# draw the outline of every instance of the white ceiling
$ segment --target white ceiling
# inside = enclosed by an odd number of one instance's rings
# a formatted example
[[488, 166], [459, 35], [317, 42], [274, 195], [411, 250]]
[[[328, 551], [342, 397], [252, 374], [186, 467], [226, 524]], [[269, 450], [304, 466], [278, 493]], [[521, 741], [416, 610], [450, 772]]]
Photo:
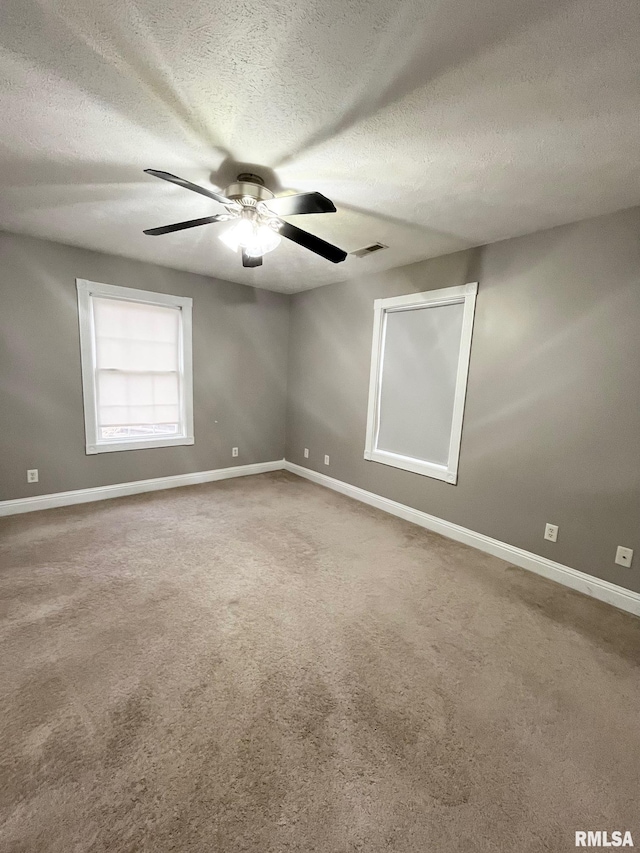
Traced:
[[[0, 227], [275, 290], [291, 292], [556, 225], [640, 203], [640, 2], [633, 0], [267, 0], [2, 0], [0, 7]], [[377, 240], [391, 247], [378, 255], [334, 265], [285, 240], [259, 269], [243, 269], [239, 258], [216, 239], [216, 224], [162, 237], [143, 236], [142, 229], [210, 214], [220, 209], [215, 202], [142, 174], [144, 167], [165, 170], [209, 186], [230, 182], [238, 162], [261, 165], [280, 191], [318, 190], [334, 200], [338, 213], [290, 220], [351, 252]]]

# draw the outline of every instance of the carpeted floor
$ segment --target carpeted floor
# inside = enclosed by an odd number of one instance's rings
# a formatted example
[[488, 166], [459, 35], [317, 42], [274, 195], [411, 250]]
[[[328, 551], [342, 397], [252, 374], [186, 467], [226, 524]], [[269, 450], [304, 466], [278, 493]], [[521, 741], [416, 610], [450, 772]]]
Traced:
[[482, 853], [574, 850], [575, 830], [630, 830], [640, 845], [640, 621], [488, 556], [281, 472], [8, 518], [0, 521], [1, 649], [0, 849], [6, 853], [184, 853], [310, 853]]

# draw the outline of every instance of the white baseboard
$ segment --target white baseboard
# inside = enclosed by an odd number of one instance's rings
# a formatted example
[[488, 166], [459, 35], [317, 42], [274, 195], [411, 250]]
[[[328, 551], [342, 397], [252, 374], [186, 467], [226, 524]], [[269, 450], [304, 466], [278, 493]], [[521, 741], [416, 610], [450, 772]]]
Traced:
[[319, 484], [445, 536], [473, 547], [595, 598], [640, 617], [640, 594], [535, 554], [407, 506], [392, 500], [290, 462], [285, 461], [283, 466], [286, 470]]
[[0, 517], [69, 505], [102, 500], [153, 491], [275, 471], [284, 469], [319, 484], [445, 536], [473, 547], [640, 617], [640, 594], [527, 551], [484, 535], [344, 482], [284, 460], [266, 462], [151, 479], [4, 501], [0, 502]]
[[284, 469], [284, 459], [252, 464], [137, 481], [11, 500], [0, 502], [0, 516], [4, 516], [88, 502], [103, 500], [147, 492], [203, 483], [232, 478], [269, 472]]

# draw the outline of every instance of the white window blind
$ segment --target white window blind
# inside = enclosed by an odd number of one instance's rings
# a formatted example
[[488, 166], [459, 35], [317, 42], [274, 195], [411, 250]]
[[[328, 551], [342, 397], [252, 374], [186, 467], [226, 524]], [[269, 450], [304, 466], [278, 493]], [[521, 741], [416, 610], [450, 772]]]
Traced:
[[87, 453], [163, 446], [169, 444], [193, 444], [191, 354], [191, 299], [78, 280], [78, 285]]
[[95, 345], [98, 431], [101, 438], [151, 434], [178, 434], [180, 426], [180, 309], [135, 302], [93, 297], [93, 310]]

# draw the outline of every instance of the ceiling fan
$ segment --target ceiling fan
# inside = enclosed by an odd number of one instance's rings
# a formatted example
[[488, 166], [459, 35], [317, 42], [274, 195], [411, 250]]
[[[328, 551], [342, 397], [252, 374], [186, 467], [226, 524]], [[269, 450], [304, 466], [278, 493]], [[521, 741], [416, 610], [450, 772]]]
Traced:
[[239, 174], [236, 182], [227, 187], [224, 194], [213, 191], [166, 172], [146, 168], [146, 173], [167, 181], [215, 200], [225, 207], [225, 212], [215, 215], [145, 230], [144, 234], [156, 236], [216, 222], [233, 222], [232, 226], [219, 235], [220, 239], [234, 251], [241, 249], [243, 267], [257, 267], [263, 264], [263, 255], [277, 247], [282, 236], [334, 263], [345, 261], [347, 253], [335, 246], [285, 221], [279, 217], [292, 215], [335, 212], [336, 208], [330, 200], [318, 192], [304, 193], [276, 198], [272, 192], [265, 187], [263, 179], [251, 173]]

